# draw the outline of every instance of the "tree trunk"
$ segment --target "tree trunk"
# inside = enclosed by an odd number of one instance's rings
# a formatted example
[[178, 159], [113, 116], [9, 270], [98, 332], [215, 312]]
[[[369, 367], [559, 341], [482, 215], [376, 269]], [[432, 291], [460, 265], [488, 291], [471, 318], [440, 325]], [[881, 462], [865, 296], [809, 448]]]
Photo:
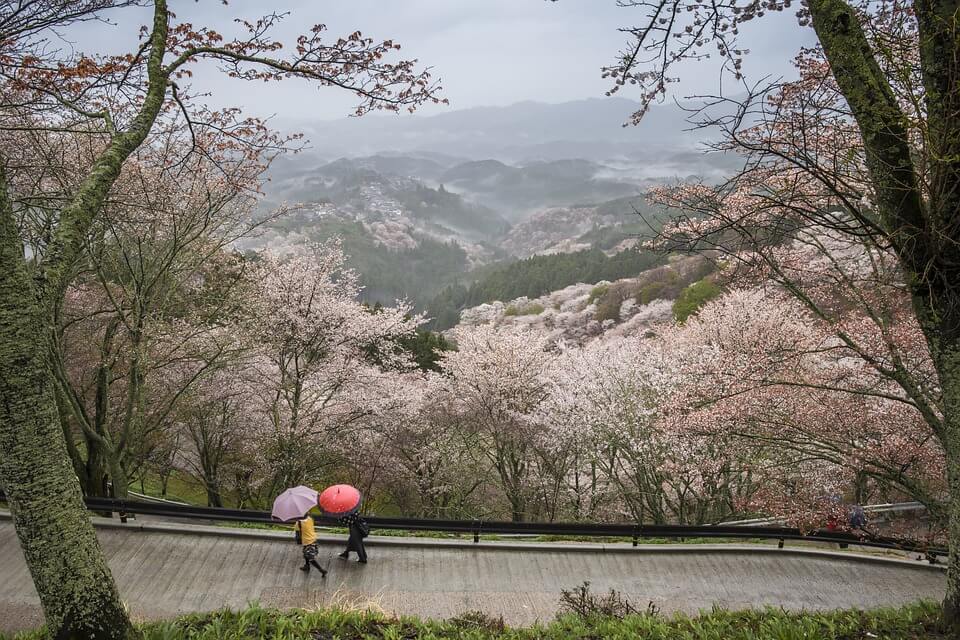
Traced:
[[948, 473], [950, 490], [949, 509], [949, 559], [947, 575], [947, 587], [943, 605], [943, 617], [945, 624], [955, 629], [960, 629], [960, 543], [960, 498], [960, 457], [955, 452], [948, 455]]
[[213, 479], [212, 483], [208, 483], [207, 488], [207, 498], [208, 506], [218, 508], [223, 506], [221, 494], [219, 487], [219, 483]]
[[511, 500], [511, 521], [515, 523], [519, 523], [523, 522], [525, 517], [525, 513], [523, 505], [514, 503]]
[[941, 331], [936, 341], [932, 341], [934, 360], [936, 364], [943, 394], [943, 406], [944, 416], [941, 440], [945, 453], [950, 494], [948, 501], [949, 558], [946, 593], [943, 605], [944, 622], [960, 630], [960, 340], [952, 337], [954, 327], [946, 327], [947, 331]]
[[[129, 477], [122, 463], [118, 459], [110, 460], [109, 465], [111, 480], [111, 485], [113, 489], [113, 497], [119, 499], [127, 499], [129, 496], [129, 486], [130, 482]], [[119, 458], [118, 454], [115, 458]]]
[[8, 497], [18, 538], [42, 605], [48, 629], [54, 638], [105, 640], [131, 637], [133, 632], [86, 510], [79, 485], [66, 449], [56, 403], [54, 380], [45, 357], [48, 350], [45, 316], [33, 292], [0, 174], [0, 364], [0, 484]]

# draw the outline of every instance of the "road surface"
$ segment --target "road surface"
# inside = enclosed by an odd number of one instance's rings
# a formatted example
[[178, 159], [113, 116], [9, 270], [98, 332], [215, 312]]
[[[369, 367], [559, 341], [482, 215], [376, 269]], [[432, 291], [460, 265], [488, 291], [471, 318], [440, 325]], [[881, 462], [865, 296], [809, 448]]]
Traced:
[[[681, 611], [692, 613], [715, 605], [735, 609], [770, 605], [792, 609], [868, 608], [942, 597], [945, 587], [944, 570], [915, 561], [809, 549], [779, 549], [771, 545], [699, 545], [549, 544], [431, 540], [415, 538], [370, 538], [368, 565], [331, 558], [342, 549], [343, 539], [322, 536], [320, 561], [331, 564], [328, 578], [297, 571], [302, 558], [291, 537], [282, 533], [177, 524], [97, 522], [97, 531], [122, 595], [134, 616], [140, 620], [172, 617], [186, 612], [241, 607], [252, 601], [276, 607], [313, 607], [339, 603], [372, 607], [391, 612], [441, 618], [476, 609], [504, 617], [510, 625], [550, 620], [556, 613], [560, 591], [588, 580], [598, 592], [616, 588], [642, 608], [651, 601], [664, 612]], [[0, 515], [0, 630], [7, 633], [39, 625], [42, 620], [39, 603], [8, 516]]]

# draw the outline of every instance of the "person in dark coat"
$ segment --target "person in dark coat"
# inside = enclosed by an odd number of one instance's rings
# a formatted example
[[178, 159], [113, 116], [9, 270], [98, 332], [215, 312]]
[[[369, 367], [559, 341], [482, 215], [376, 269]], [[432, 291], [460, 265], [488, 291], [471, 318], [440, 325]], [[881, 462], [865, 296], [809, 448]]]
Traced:
[[857, 504], [852, 507], [849, 512], [849, 525], [851, 529], [858, 529], [863, 530], [867, 524], [865, 510], [861, 505]]
[[350, 551], [357, 552], [359, 563], [367, 563], [367, 557], [363, 542], [363, 539], [369, 535], [369, 527], [365, 521], [357, 514], [353, 514], [339, 518], [339, 522], [343, 525], [349, 527], [349, 536], [346, 550], [338, 556], [343, 559], [348, 559]]

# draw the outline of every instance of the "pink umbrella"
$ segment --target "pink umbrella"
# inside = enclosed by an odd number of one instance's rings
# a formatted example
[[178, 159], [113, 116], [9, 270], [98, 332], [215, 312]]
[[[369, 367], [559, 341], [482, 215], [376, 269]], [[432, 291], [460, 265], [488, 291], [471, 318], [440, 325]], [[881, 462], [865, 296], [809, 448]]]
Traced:
[[272, 517], [283, 522], [288, 522], [292, 520], [301, 518], [312, 508], [317, 505], [318, 495], [316, 491], [308, 487], [300, 485], [286, 490], [275, 499], [272, 510]]
[[352, 514], [359, 509], [361, 501], [361, 494], [356, 488], [350, 485], [342, 484], [330, 486], [321, 493], [318, 500], [319, 505], [325, 513], [330, 516], [339, 517]]

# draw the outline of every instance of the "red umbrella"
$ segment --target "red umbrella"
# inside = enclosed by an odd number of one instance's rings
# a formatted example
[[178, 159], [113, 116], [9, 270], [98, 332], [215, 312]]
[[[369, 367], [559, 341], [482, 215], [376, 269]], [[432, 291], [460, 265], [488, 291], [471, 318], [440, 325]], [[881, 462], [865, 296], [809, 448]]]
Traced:
[[318, 497], [318, 504], [327, 516], [340, 517], [352, 514], [359, 509], [361, 502], [361, 493], [354, 487], [350, 485], [341, 484], [331, 486], [324, 490]]

